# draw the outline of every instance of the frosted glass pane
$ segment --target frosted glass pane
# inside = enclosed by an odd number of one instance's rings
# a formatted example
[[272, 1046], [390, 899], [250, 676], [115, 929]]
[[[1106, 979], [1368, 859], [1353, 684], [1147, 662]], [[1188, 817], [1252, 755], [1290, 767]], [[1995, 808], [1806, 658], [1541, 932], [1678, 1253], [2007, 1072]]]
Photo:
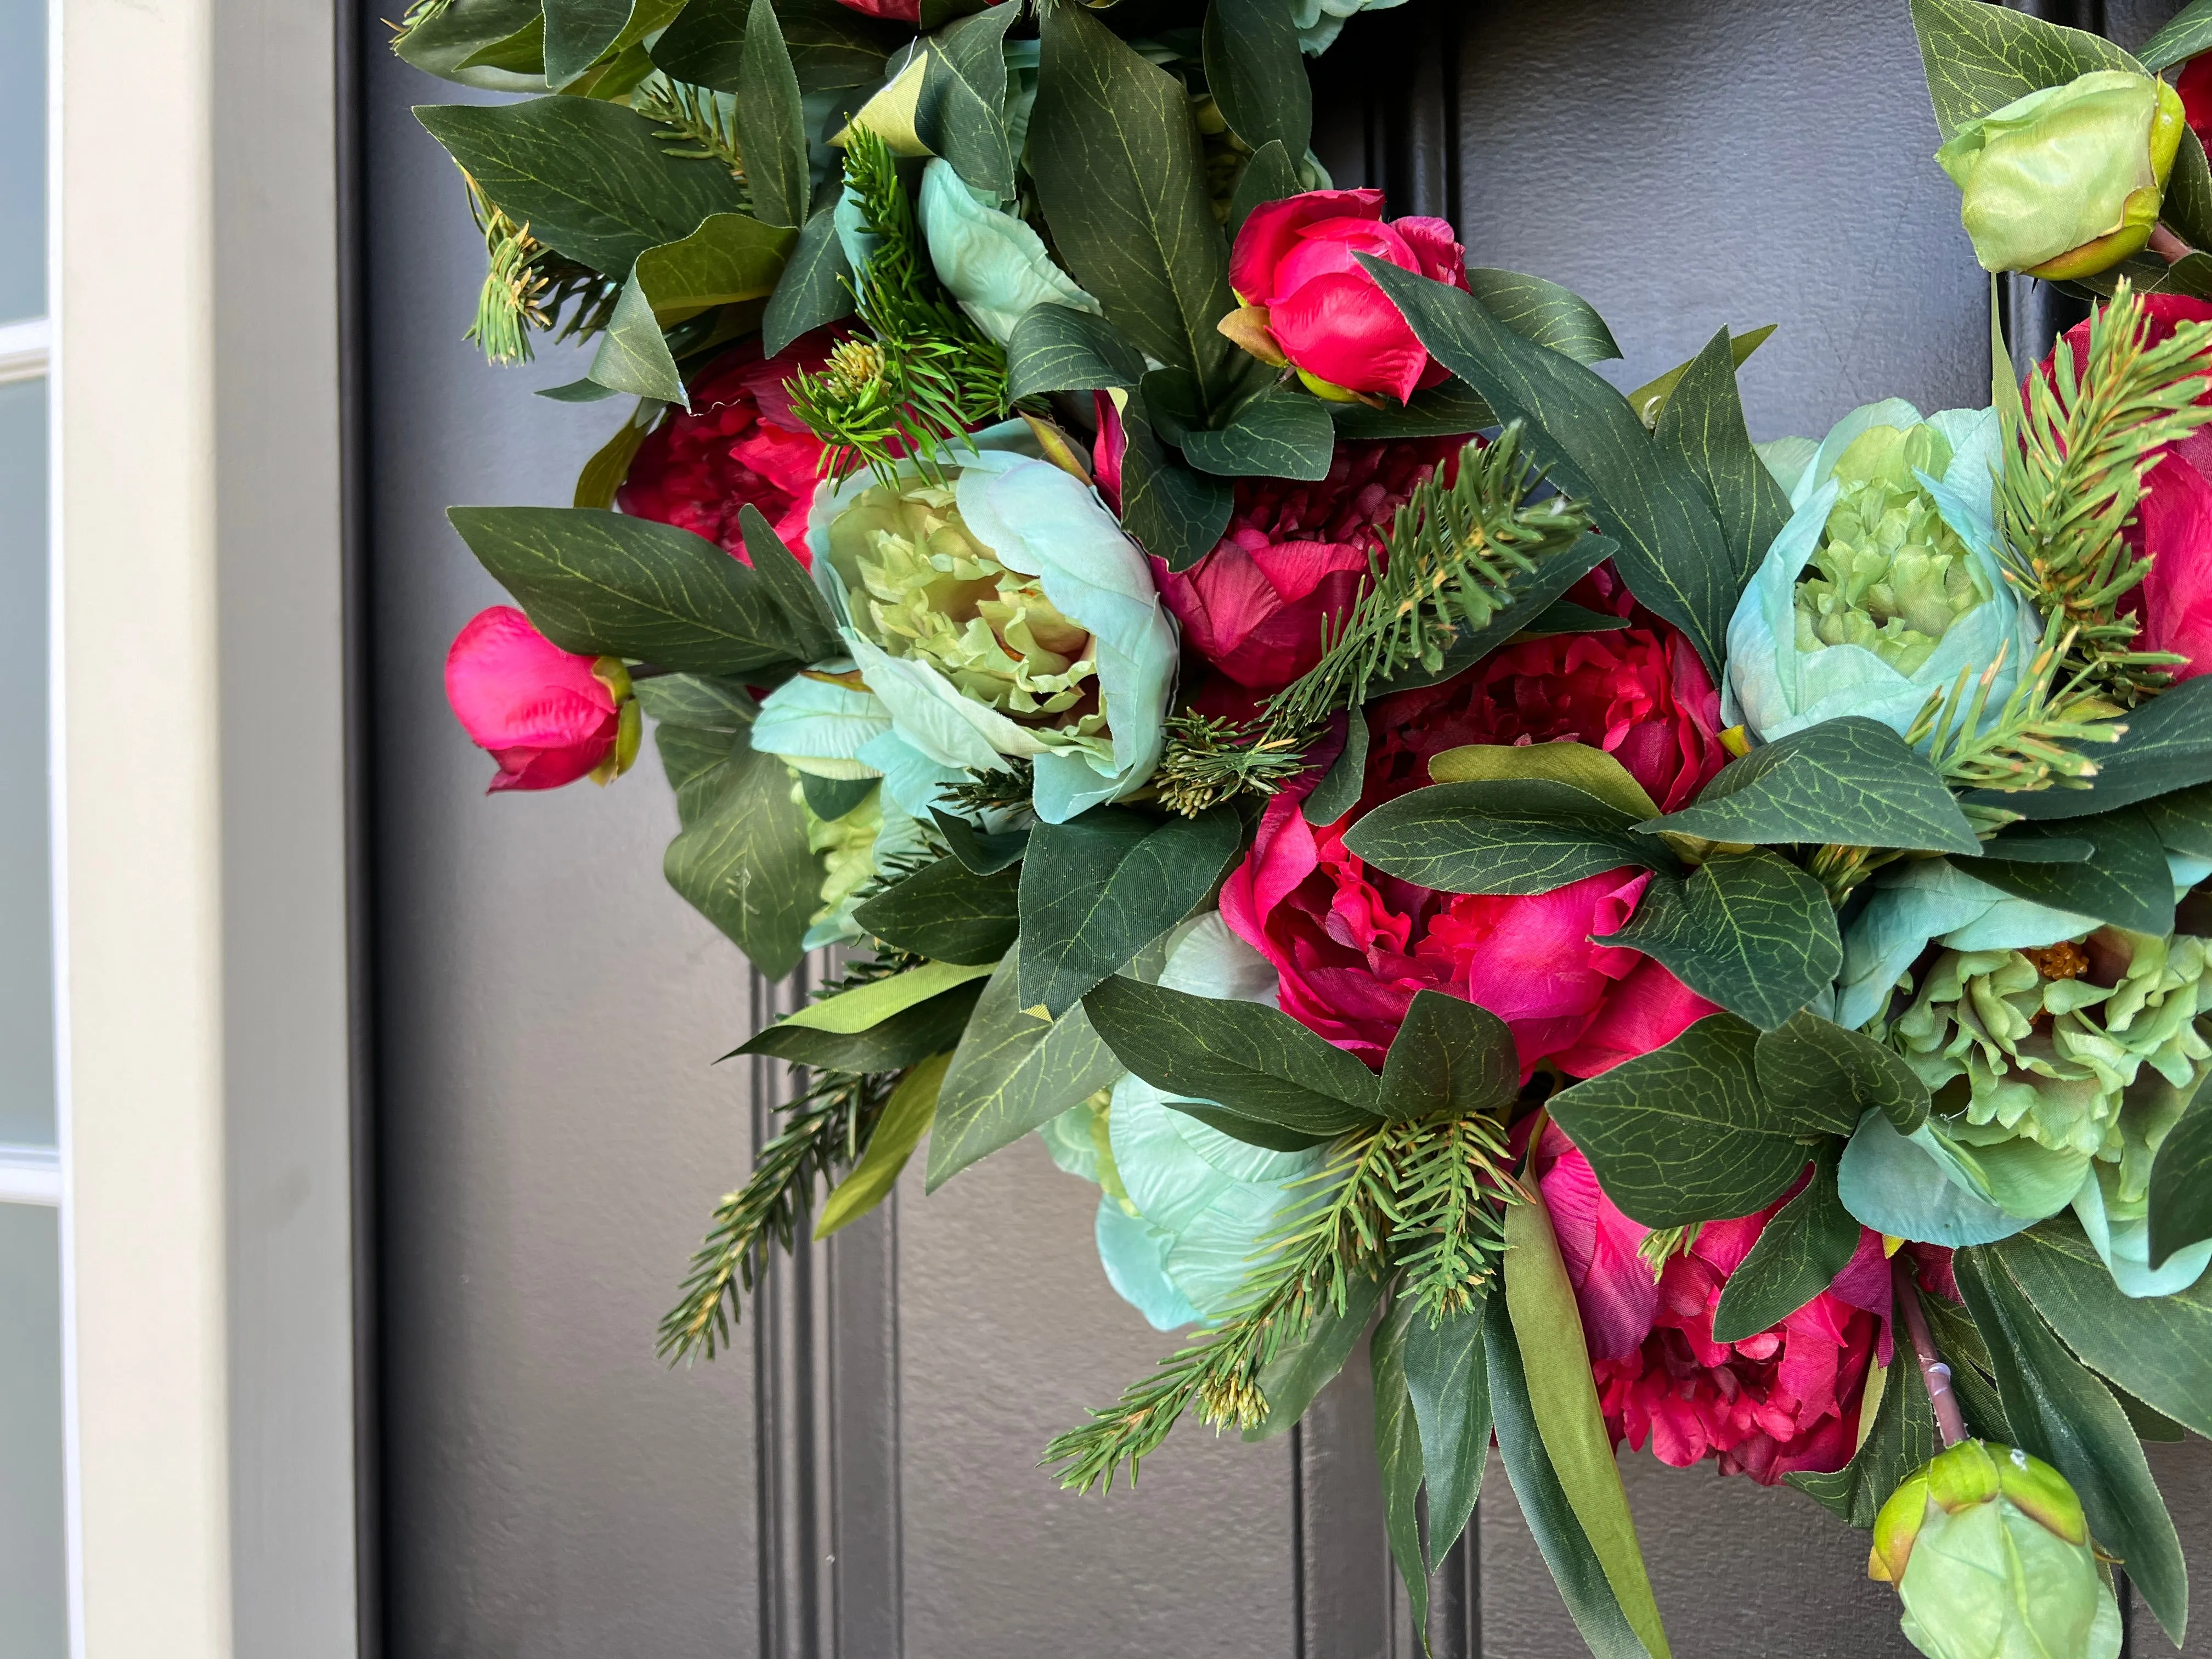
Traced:
[[48, 851], [46, 732], [46, 386], [39, 380], [0, 386], [0, 705], [11, 740], [8, 787], [0, 790], [0, 1142], [51, 1144], [54, 1138], [52, 973]]
[[67, 1651], [64, 1541], [64, 1478], [58, 1212], [50, 1208], [0, 1203], [0, 1659], [64, 1659]]
[[45, 259], [46, 67], [45, 32], [46, 0], [0, 0], [0, 323], [40, 315], [46, 312]]

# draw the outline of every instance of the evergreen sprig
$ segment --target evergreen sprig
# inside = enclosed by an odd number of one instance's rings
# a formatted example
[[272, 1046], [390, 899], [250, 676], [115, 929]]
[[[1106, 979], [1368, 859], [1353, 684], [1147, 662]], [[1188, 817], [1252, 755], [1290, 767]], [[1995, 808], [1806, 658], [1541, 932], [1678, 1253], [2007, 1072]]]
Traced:
[[471, 212], [486, 243], [487, 269], [474, 321], [463, 337], [476, 341], [489, 363], [499, 367], [532, 360], [532, 334], [557, 329], [556, 341], [592, 335], [606, 328], [620, 292], [620, 284], [548, 248], [489, 199], [474, 178], [461, 168]]
[[[746, 176], [736, 120], [737, 102], [733, 94], [679, 81], [657, 72], [635, 88], [629, 97], [631, 109], [666, 130], [655, 135], [678, 156], [715, 161], [726, 167], [732, 177], [743, 183]], [[750, 211], [749, 197], [744, 210]]]
[[1455, 638], [1480, 630], [1516, 601], [1515, 583], [1580, 540], [1593, 526], [1589, 513], [1564, 495], [1528, 500], [1542, 477], [1522, 448], [1522, 423], [1516, 421], [1487, 446], [1473, 441], [1460, 453], [1455, 469], [1440, 467], [1413, 490], [1396, 514], [1379, 554], [1370, 551], [1369, 575], [1352, 611], [1324, 637], [1322, 655], [1316, 666], [1269, 700], [1258, 720], [1247, 724], [1188, 716], [1172, 723], [1156, 785], [1165, 805], [1192, 816], [1241, 793], [1271, 793], [1305, 769], [1303, 757], [1338, 709], [1358, 709], [1376, 685], [1415, 665], [1436, 673]]
[[824, 471], [841, 477], [864, 464], [886, 482], [896, 477], [902, 459], [911, 458], [933, 481], [941, 477], [938, 453], [945, 445], [963, 443], [969, 428], [1002, 416], [1010, 406], [1006, 354], [958, 308], [936, 278], [894, 158], [881, 135], [860, 125], [849, 131], [843, 173], [858, 206], [861, 228], [875, 246], [852, 281], [856, 312], [872, 337], [842, 343], [819, 373], [802, 373], [789, 384], [795, 410], [824, 442]]
[[1392, 1137], [1388, 1164], [1392, 1190], [1383, 1212], [1393, 1222], [1394, 1264], [1402, 1276], [1397, 1292], [1436, 1321], [1464, 1312], [1488, 1283], [1503, 1248], [1502, 1206], [1511, 1200], [1512, 1185], [1504, 1169], [1509, 1154], [1499, 1126], [1490, 1117], [1471, 1115], [1402, 1125]]
[[2036, 657], [2024, 668], [2014, 690], [1992, 714], [1988, 706], [1994, 683], [2008, 655], [2008, 643], [1978, 676], [1967, 666], [1948, 689], [1931, 695], [1905, 737], [1924, 750], [1950, 784], [1962, 789], [2031, 790], [2055, 787], [2089, 788], [2098, 768], [2076, 745], [2114, 743], [2127, 729], [2118, 719], [2124, 711], [2100, 684], [2096, 663], [2074, 661], [2077, 630], [2054, 611]]
[[2153, 320], [2128, 282], [2121, 280], [2109, 302], [2094, 311], [2083, 362], [2062, 342], [2047, 372], [2032, 374], [2025, 392], [1999, 398], [2005, 452], [1995, 499], [2001, 556], [2009, 577], [2052, 622], [2071, 631], [2071, 652], [2093, 680], [2126, 704], [2166, 684], [2179, 656], [2133, 650], [2140, 619], [2122, 611], [2119, 602], [2143, 580], [2152, 561], [2135, 556], [2123, 538], [2144, 494], [2144, 480], [2167, 446], [2212, 421], [2205, 368], [2212, 325], [2183, 322], [2165, 342], [2152, 343]]

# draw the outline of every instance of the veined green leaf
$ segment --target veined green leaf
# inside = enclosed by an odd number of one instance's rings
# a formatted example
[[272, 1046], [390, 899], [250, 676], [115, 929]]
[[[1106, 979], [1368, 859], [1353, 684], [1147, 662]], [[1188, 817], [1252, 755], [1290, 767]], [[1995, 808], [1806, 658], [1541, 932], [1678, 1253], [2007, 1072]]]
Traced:
[[1967, 798], [1970, 803], [2003, 808], [2032, 820], [2072, 819], [2146, 801], [2152, 797], [2212, 781], [2212, 675], [2186, 679], [2128, 713], [2125, 734], [2112, 745], [2089, 749], [2098, 769], [2092, 788], [2009, 792], [1980, 791]]
[[2212, 785], [2203, 785], [2152, 798], [2141, 807], [2164, 846], [2171, 851], [2197, 857], [2212, 858]]
[[451, 0], [449, 3], [414, 24], [393, 44], [396, 54], [415, 67], [459, 83], [502, 90], [542, 90], [542, 85], [515, 84], [523, 78], [503, 72], [471, 73], [471, 60], [527, 33], [543, 40], [544, 22], [542, 0]]
[[1370, 735], [1363, 709], [1352, 709], [1346, 717], [1344, 745], [1322, 777], [1301, 805], [1301, 812], [1309, 824], [1333, 823], [1356, 805], [1363, 790]]
[[744, 1054], [766, 1054], [818, 1069], [857, 1074], [900, 1070], [953, 1048], [969, 1018], [983, 987], [972, 980], [903, 1010], [860, 1032], [829, 1032], [782, 1022], [769, 1026], [732, 1052]]
[[1488, 1111], [1501, 1115], [1516, 1101], [1520, 1082], [1520, 1067], [1510, 1030], [1495, 1014], [1461, 998], [1432, 989], [1417, 991], [1386, 1055], [1375, 1109], [1386, 1118], [1405, 1121], [1448, 1113], [1455, 1118]]
[[847, 1035], [865, 1031], [895, 1014], [961, 984], [991, 975], [996, 964], [972, 965], [931, 962], [907, 971], [860, 985], [825, 1000], [808, 1004], [786, 1017], [781, 1024]]
[[1465, 271], [1468, 290], [1499, 322], [1522, 337], [1586, 365], [1619, 359], [1623, 354], [1600, 313], [1584, 299], [1563, 286], [1539, 277], [1498, 269], [1474, 267]]
[[1373, 1319], [1383, 1288], [1379, 1280], [1353, 1273], [1346, 1282], [1344, 1306], [1340, 1309], [1326, 1297], [1303, 1334], [1295, 1342], [1287, 1339], [1261, 1373], [1258, 1386], [1270, 1409], [1262, 1422], [1241, 1432], [1245, 1442], [1259, 1442], [1287, 1431], [1304, 1417], [1319, 1391], [1339, 1374]]
[[1837, 1194], [1833, 1155], [1818, 1160], [1808, 1186], [1771, 1218], [1750, 1252], [1727, 1280], [1711, 1322], [1714, 1341], [1741, 1341], [1778, 1323], [1825, 1291], [1851, 1261], [1863, 1233], [1858, 1223], [1844, 1208]]
[[1802, 1125], [1827, 1129], [1846, 1137], [1854, 1133], [1866, 1109], [1880, 1109], [1901, 1134], [1911, 1134], [1925, 1120], [1930, 1106], [1928, 1088], [1901, 1057], [1886, 1045], [1802, 1010], [1779, 1026], [1759, 1036], [1755, 1049], [1755, 1071], [1759, 1089], [1773, 1105]]
[[1202, 47], [1207, 84], [1230, 127], [1253, 151], [1278, 142], [1293, 161], [1305, 155], [1311, 137], [1312, 100], [1310, 87], [1290, 5], [1284, 0], [1210, 0], [1203, 26]]
[[1240, 849], [1242, 823], [1233, 808], [1221, 807], [1196, 818], [1170, 817], [1164, 822], [1131, 809], [1108, 805], [1093, 809], [1064, 823], [1039, 823], [1030, 833], [1020, 887], [1021, 997], [1024, 1007], [1042, 1006], [1055, 1018], [1074, 1006], [1092, 987], [1127, 963], [1142, 948], [1198, 907]]
[[614, 392], [629, 393], [689, 410], [688, 395], [672, 354], [635, 270], [624, 283], [605, 331], [600, 336], [588, 378]]
[[660, 680], [640, 683], [660, 692], [655, 738], [677, 803], [681, 830], [665, 851], [663, 872], [672, 888], [737, 945], [766, 977], [775, 980], [790, 972], [803, 954], [801, 939], [819, 902], [822, 861], [808, 845], [805, 813], [791, 799], [789, 773], [779, 757], [752, 751], [744, 724], [717, 729], [678, 722], [663, 710], [684, 706], [677, 699], [711, 702], [714, 690], [696, 681], [690, 695]]
[[2057, 1468], [2080, 1497], [2094, 1540], [2125, 1564], [2127, 1572], [2177, 1646], [2185, 1638], [2188, 1599], [2185, 1566], [2174, 1528], [2134, 1432], [2111, 1392], [2068, 1352], [1996, 1258], [1984, 1246], [1956, 1251], [1952, 1262], [1960, 1291], [1989, 1346], [2014, 1445]]
[[939, 1054], [919, 1062], [894, 1088], [856, 1165], [830, 1194], [814, 1231], [814, 1238], [824, 1239], [878, 1206], [889, 1195], [921, 1138], [929, 1132], [950, 1054]]
[[1031, 1132], [1116, 1080], [1124, 1068], [1094, 1031], [1080, 1006], [1053, 1021], [1040, 1018], [1020, 1006], [1018, 955], [1011, 951], [994, 971], [956, 1051], [938, 1099], [938, 1126], [931, 1145], [927, 1184], [932, 1191], [963, 1169]]
[[1385, 802], [1355, 822], [1344, 838], [1347, 849], [1400, 878], [1441, 891], [1528, 895], [1546, 893], [1586, 877], [1626, 866], [1665, 870], [1679, 867], [1662, 842], [1632, 834], [1634, 819], [1585, 791], [1565, 783], [1533, 778], [1437, 784]]
[[[1697, 360], [1692, 359], [1677, 366], [1627, 395], [1632, 408], [1647, 428], [1655, 427], [1673, 392]], [[1770, 324], [1733, 336], [1729, 344], [1734, 366], [1740, 369], [1759, 346], [1775, 332], [1777, 325]]]
[[1121, 520], [1124, 528], [1147, 552], [1161, 559], [1173, 572], [1187, 569], [1217, 544], [1228, 526], [1234, 503], [1233, 487], [1225, 480], [1197, 471], [1165, 450], [1134, 401], [1122, 412], [1127, 446], [1123, 461]]
[[927, 70], [916, 112], [917, 136], [932, 152], [944, 157], [969, 185], [1010, 201], [1016, 192], [1016, 158], [1009, 145], [1003, 115], [1006, 72], [1002, 41], [1021, 10], [1000, 3], [952, 22], [930, 41]]
[[1017, 900], [1019, 872], [1011, 870], [988, 876], [975, 875], [955, 857], [946, 856], [902, 879], [855, 909], [854, 919], [861, 927], [889, 945], [951, 963], [995, 963], [1011, 949], [1019, 928]]
[[[2174, 908], [2171, 874], [2160, 838], [2144, 811], [2130, 807], [2098, 815], [2063, 819], [2055, 831], [2033, 822], [2013, 827], [1983, 847], [1984, 856], [1954, 859], [1957, 867], [2002, 890], [2051, 908], [2092, 916], [2134, 930], [2161, 936], [2172, 929]], [[2047, 861], [2035, 857], [2039, 842], [2051, 839], [2088, 841], [2094, 850], [2086, 860]], [[2027, 856], [2016, 860], [2006, 856], [2014, 848]]]
[[1471, 434], [1502, 422], [1486, 402], [1463, 381], [1455, 379], [1418, 392], [1404, 406], [1378, 410], [1358, 402], [1330, 404], [1329, 409], [1340, 438], [1354, 440]]
[[803, 334], [852, 314], [854, 304], [849, 283], [852, 273], [834, 226], [834, 203], [817, 209], [805, 221], [763, 313], [762, 349], [766, 356], [776, 356]]
[[1139, 56], [1083, 7], [1055, 5], [1042, 15], [1039, 94], [1030, 133], [1030, 163], [1060, 252], [1072, 273], [1133, 343], [1161, 363], [1195, 374], [1210, 399], [1242, 374], [1238, 354], [1214, 325], [1236, 305], [1227, 283], [1227, 249], [1209, 204], [1198, 139], [1182, 82]]
[[1504, 1296], [1525, 1374], [1529, 1404], [1552, 1468], [1626, 1620], [1652, 1656], [1664, 1659], [1669, 1651], [1592, 1378], [1589, 1358], [1571, 1285], [1540, 1193], [1533, 1191], [1505, 1211]]
[[1747, 1215], [1770, 1203], [1790, 1185], [1813, 1155], [1804, 1139], [1806, 1126], [1776, 1108], [1758, 1089], [1755, 1070], [1756, 1028], [1731, 1014], [1718, 1013], [1697, 1021], [1670, 1042], [1561, 1091], [1547, 1103], [1554, 1118], [1586, 1156], [1609, 1198], [1629, 1216], [1650, 1227], [1667, 1227]]
[[511, 104], [417, 106], [416, 118], [479, 184], [488, 198], [550, 247], [599, 271], [622, 277], [647, 248], [682, 240], [711, 214], [738, 211], [744, 206], [737, 182], [718, 163], [675, 156], [654, 136], [655, 127], [627, 107], [595, 99], [553, 96]]
[[2063, 85], [2087, 72], [2099, 70], [2141, 70], [2135, 59], [2105, 39], [1978, 0], [1911, 0], [1911, 11], [1939, 129], [1946, 142], [1967, 124], [2040, 88]]
[[750, 0], [738, 66], [735, 120], [755, 216], [767, 226], [797, 227], [808, 216], [811, 175], [799, 84], [773, 0]]
[[995, 832], [982, 832], [969, 821], [933, 807], [931, 814], [949, 849], [972, 873], [992, 876], [1020, 862], [1025, 855], [1031, 832], [1029, 829]]
[[1429, 776], [1437, 783], [1537, 780], [1568, 785], [1636, 819], [1656, 818], [1659, 810], [1644, 788], [1613, 755], [1580, 742], [1557, 741], [1528, 744], [1476, 744], [1444, 750], [1430, 760]]
[[1228, 425], [1218, 429], [1193, 429], [1187, 433], [1182, 445], [1184, 457], [1194, 468], [1216, 476], [1279, 477], [1315, 482], [1327, 478], [1334, 453], [1335, 429], [1324, 402], [1303, 391], [1275, 384], [1266, 388], [1237, 408]]
[[1653, 441], [1620, 394], [1590, 369], [1514, 333], [1466, 292], [1366, 256], [1358, 257], [1433, 356], [1474, 387], [1501, 417], [1526, 419], [1530, 449], [1561, 489], [1585, 503], [1620, 547], [1614, 557], [1630, 588], [1642, 602], [1685, 631], [1709, 668], [1717, 674], [1723, 659], [1726, 629], [1742, 584], [1704, 483], [1677, 455]]
[[1683, 882], [1655, 878], [1625, 928], [1595, 942], [1635, 948], [1657, 959], [1698, 994], [1770, 1030], [1830, 988], [1842, 963], [1842, 945], [1832, 908], [1820, 883], [1796, 866], [1763, 848], [1743, 853], [1715, 854]]
[[2212, 1094], [2200, 1086], [2190, 1104], [2159, 1147], [2151, 1170], [2148, 1194], [2149, 1263], [2154, 1267], [2162, 1265], [2172, 1253], [2212, 1236]]
[[1053, 391], [1100, 390], [1137, 386], [1146, 372], [1142, 358], [1104, 318], [1048, 302], [1032, 307], [1017, 323], [1008, 348], [1009, 396], [1017, 399]]
[[1296, 166], [1279, 140], [1261, 145], [1249, 161], [1233, 191], [1228, 229], [1233, 240], [1253, 210], [1265, 202], [1284, 199], [1300, 192], [1302, 187]]
[[1913, 1358], [1901, 1344], [1894, 1362], [1879, 1378], [1870, 1370], [1864, 1399], [1873, 1406], [1873, 1420], [1854, 1456], [1843, 1469], [1831, 1473], [1792, 1472], [1784, 1475], [1788, 1484], [1809, 1495], [1851, 1527], [1869, 1530], [1880, 1509], [1899, 1484], [1941, 1449], [1931, 1406]]
[[633, 460], [665, 406], [659, 400], [641, 399], [628, 419], [587, 462], [579, 474], [571, 505], [578, 508], [610, 509]]
[[1755, 750], [1726, 766], [1688, 806], [1649, 824], [1646, 833], [1678, 832], [1724, 842], [1865, 846], [1977, 855], [1983, 848], [1942, 778], [1929, 761], [1888, 727], [1869, 718], [1849, 716], [1826, 720]]
[[2123, 1294], [2074, 1218], [2062, 1214], [1989, 1248], [2042, 1316], [2083, 1362], [2114, 1383], [2199, 1434], [2212, 1435], [2212, 1282], [2203, 1280], [2177, 1295], [2138, 1299]]
[[601, 59], [618, 53], [667, 22], [683, 8], [684, 0], [544, 0], [544, 64], [547, 84], [556, 90], [572, 84]]
[[788, 630], [782, 611], [759, 577], [712, 542], [675, 527], [610, 512], [569, 508], [456, 507], [447, 515], [480, 562], [515, 598], [540, 631], [562, 649], [590, 655], [615, 655], [699, 674], [738, 674], [791, 659]]
[[1418, 1425], [1422, 1468], [1428, 1493], [1428, 1546], [1431, 1559], [1443, 1557], [1456, 1541], [1473, 1515], [1485, 1472], [1492, 1431], [1490, 1389], [1482, 1336], [1487, 1293], [1463, 1311], [1433, 1322], [1408, 1304], [1400, 1360]]
[[[634, 691], [647, 716], [667, 725], [694, 728], [707, 733], [727, 733], [749, 730], [757, 715], [757, 704], [742, 681], [685, 674], [671, 674], [635, 680]], [[671, 786], [680, 788], [686, 780], [672, 775]]]
[[1334, 1136], [1377, 1117], [1377, 1079], [1356, 1057], [1333, 1046], [1290, 1017], [1261, 1004], [1205, 998], [1118, 976], [1107, 979], [1088, 994], [1083, 1005], [1095, 1029], [1129, 1070], [1170, 1093], [1196, 1100], [1215, 1102], [1241, 1115], [1307, 1133]]
[[748, 501], [739, 510], [739, 528], [752, 570], [782, 612], [789, 629], [792, 653], [800, 660], [813, 661], [842, 653], [836, 625], [824, 600], [806, 571], [757, 507]]
[[1729, 332], [1723, 326], [1692, 362], [1661, 408], [1654, 431], [1654, 442], [1680, 460], [1702, 483], [1719, 524], [1724, 555], [1732, 564], [1734, 589], [1740, 594], [1764, 560], [1768, 547], [1792, 516], [1788, 497], [1753, 447], [1741, 405]]
[[1421, 1538], [1418, 1498], [1423, 1479], [1422, 1453], [1417, 1419], [1405, 1371], [1404, 1345], [1413, 1308], [1409, 1301], [1394, 1306], [1376, 1330], [1370, 1348], [1376, 1448], [1383, 1488], [1386, 1538], [1406, 1590], [1413, 1629], [1425, 1632], [1427, 1625], [1429, 1559]]
[[[887, 53], [911, 36], [910, 27], [867, 16], [831, 0], [781, 0], [778, 9], [781, 30], [802, 92], [873, 86], [883, 79]], [[654, 63], [672, 78], [732, 93], [739, 91], [750, 0], [692, 0], [653, 43], [652, 49]]]
[[2145, 68], [2153, 72], [2163, 71], [2212, 48], [2212, 0], [2191, 0], [2190, 3], [2157, 31], [2142, 49], [2141, 58]]

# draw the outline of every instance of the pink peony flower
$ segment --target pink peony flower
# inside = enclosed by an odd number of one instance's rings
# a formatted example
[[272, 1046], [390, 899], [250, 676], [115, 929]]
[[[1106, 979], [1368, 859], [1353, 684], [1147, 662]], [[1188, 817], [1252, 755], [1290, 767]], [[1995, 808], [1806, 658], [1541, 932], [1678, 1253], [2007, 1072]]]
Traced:
[[622, 512], [690, 530], [747, 561], [738, 518], [744, 505], [756, 506], [803, 563], [810, 560], [805, 532], [822, 452], [821, 441], [794, 415], [785, 385], [799, 372], [819, 369], [837, 337], [824, 329], [803, 337], [772, 359], [762, 360], [758, 337], [747, 339], [717, 358], [690, 386], [692, 412], [673, 410], [643, 441], [616, 500]]
[[1371, 189], [1308, 191], [1255, 208], [1239, 232], [1231, 257], [1231, 283], [1243, 303], [1267, 313], [1249, 320], [1261, 324], [1290, 363], [1322, 394], [1389, 393], [1403, 402], [1417, 389], [1442, 382], [1448, 372], [1432, 361], [1398, 310], [1353, 256], [1365, 253], [1431, 278], [1466, 287], [1464, 253], [1447, 221], [1413, 216], [1382, 221], [1383, 193]]
[[[1713, 1340], [1712, 1318], [1726, 1282], [1786, 1198], [1749, 1218], [1704, 1224], [1687, 1249], [1673, 1254], [1656, 1276], [1638, 1251], [1648, 1231], [1623, 1214], [1602, 1192], [1586, 1159], [1555, 1124], [1547, 1126], [1535, 1164], [1576, 1295], [1608, 1428], [1613, 1437], [1679, 1468], [1716, 1456], [1723, 1474], [1746, 1473], [1770, 1486], [1791, 1471], [1835, 1471], [1851, 1457], [1869, 1364], [1891, 1358], [1892, 1273], [1880, 1236], [1863, 1229], [1857, 1254], [1829, 1288], [1773, 1328], [1731, 1344]], [[1920, 1283], [1954, 1300], [1947, 1250], [1911, 1245]]]
[[[449, 648], [445, 675], [449, 704], [473, 742], [491, 754], [499, 765], [489, 791], [549, 789], [593, 774], [602, 781], [625, 767], [635, 746], [634, 705], [629, 703], [628, 675], [618, 661], [571, 653], [549, 641], [513, 606], [495, 606], [481, 612], [462, 629]], [[630, 728], [625, 741], [625, 709]]]
[[[2154, 560], [2141, 585], [2120, 603], [2142, 621], [2135, 649], [2178, 653], [2189, 660], [2170, 669], [2176, 682], [2212, 671], [2212, 428], [2202, 428], [2171, 446], [2150, 473], [2136, 519], [2123, 533], [2130, 550]], [[2179, 323], [2212, 320], [2212, 304], [2178, 295], [2145, 295], [2141, 301], [2152, 319], [2151, 342], [2170, 338]], [[2078, 368], [2087, 362], [2089, 325], [2085, 322], [2069, 331], [2065, 337]], [[2192, 115], [2212, 117], [2205, 98], [2212, 90], [2206, 76], [2199, 76]], [[2191, 79], [2212, 57], [2193, 59], [2180, 88], [2185, 101], [2191, 97]]]
[[[1260, 694], [1279, 690], [1313, 667], [1321, 656], [1323, 629], [1354, 604], [1392, 514], [1437, 465], [1450, 462], [1468, 439], [1463, 437], [1338, 443], [1328, 478], [1312, 484], [1274, 478], [1238, 478], [1230, 528], [1218, 544], [1185, 572], [1171, 573], [1157, 559], [1153, 568], [1163, 599], [1182, 626], [1187, 647], [1239, 684]], [[1119, 491], [1119, 449], [1113, 451], [1114, 487]]]
[[847, 8], [869, 16], [911, 23], [919, 23], [921, 0], [838, 0]]

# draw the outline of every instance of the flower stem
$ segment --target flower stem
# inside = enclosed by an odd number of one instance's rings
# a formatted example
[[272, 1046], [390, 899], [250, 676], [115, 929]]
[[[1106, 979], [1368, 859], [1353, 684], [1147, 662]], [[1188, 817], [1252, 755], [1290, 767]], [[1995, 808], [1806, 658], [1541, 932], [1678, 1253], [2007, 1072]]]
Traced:
[[2161, 223], [2153, 228], [2148, 246], [2150, 252], [2171, 264], [2176, 263], [2194, 251], [2187, 242]]
[[1893, 1260], [1893, 1281], [1900, 1310], [1945, 1447], [1954, 1446], [1967, 1437], [1962, 1413], [1952, 1388], [1952, 1372], [1937, 1352], [1909, 1262], [1900, 1257]]

